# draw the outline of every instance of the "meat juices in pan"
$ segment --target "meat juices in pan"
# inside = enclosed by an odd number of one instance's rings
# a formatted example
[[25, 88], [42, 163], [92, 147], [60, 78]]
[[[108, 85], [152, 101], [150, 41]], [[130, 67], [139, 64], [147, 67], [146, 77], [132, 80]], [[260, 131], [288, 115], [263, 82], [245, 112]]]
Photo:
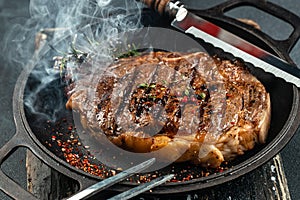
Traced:
[[[156, 151], [160, 149], [165, 149], [158, 156], [165, 161], [176, 158], [176, 162], [190, 161], [201, 166], [215, 168], [220, 166], [223, 161], [228, 161], [245, 152], [254, 148], [255, 144], [265, 142], [270, 122], [270, 98], [264, 87], [247, 69], [241, 62], [225, 60], [215, 57], [213, 58], [202, 52], [185, 54], [165, 52], [153, 52], [134, 57], [120, 59], [107, 68], [105, 72], [88, 79], [77, 81], [74, 91], [66, 104], [67, 108], [80, 113], [82, 126], [99, 134], [105, 134], [110, 141], [116, 145], [131, 152], [144, 153]], [[94, 91], [92, 98], [88, 91]], [[183, 154], [178, 150], [185, 149]]]

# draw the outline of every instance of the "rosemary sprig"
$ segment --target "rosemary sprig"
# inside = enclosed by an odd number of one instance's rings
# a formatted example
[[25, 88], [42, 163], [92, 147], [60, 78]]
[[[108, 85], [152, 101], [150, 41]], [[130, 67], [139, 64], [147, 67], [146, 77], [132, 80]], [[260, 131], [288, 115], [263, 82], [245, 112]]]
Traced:
[[118, 59], [132, 57], [140, 55], [140, 51], [139, 53], [135, 45], [136, 44], [131, 44], [133, 45], [128, 45], [128, 47], [127, 52], [123, 53], [122, 53], [119, 55], [115, 57]]
[[52, 59], [55, 61], [53, 69], [59, 69], [60, 73], [61, 78], [67, 69], [68, 67], [68, 63], [73, 63], [76, 65], [72, 65], [72, 69], [73, 67], [75, 68], [79, 67], [87, 58], [89, 54], [87, 53], [85, 53], [77, 49], [76, 48], [74, 44], [72, 44], [70, 48], [71, 48], [71, 52], [69, 53], [65, 53], [58, 50], [51, 46], [50, 47], [61, 54], [63, 56], [56, 56]]

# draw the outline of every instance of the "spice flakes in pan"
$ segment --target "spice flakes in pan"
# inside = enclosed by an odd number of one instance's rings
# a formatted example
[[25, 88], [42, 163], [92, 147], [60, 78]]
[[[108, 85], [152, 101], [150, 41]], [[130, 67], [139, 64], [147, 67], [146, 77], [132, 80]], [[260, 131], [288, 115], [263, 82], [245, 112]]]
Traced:
[[[107, 178], [114, 175], [119, 172], [119, 170], [111, 169], [106, 166], [98, 161], [90, 152], [88, 146], [84, 146], [81, 142], [77, 134], [76, 129], [69, 118], [64, 118], [54, 123], [50, 121], [47, 121], [46, 131], [50, 134], [49, 140], [45, 141], [51, 151], [52, 151], [58, 156], [74, 167], [88, 173], [99, 177], [103, 179]], [[218, 173], [222, 172], [226, 170], [230, 167], [228, 163], [224, 163], [219, 167], [215, 169], [206, 168], [200, 167], [196, 165], [184, 163], [174, 163], [160, 170], [149, 173], [141, 174], [137, 174], [131, 177], [126, 179], [127, 182], [134, 183], [143, 183], [148, 182], [158, 177], [165, 175], [169, 173], [175, 174], [174, 178], [168, 182], [183, 182], [192, 180]]]

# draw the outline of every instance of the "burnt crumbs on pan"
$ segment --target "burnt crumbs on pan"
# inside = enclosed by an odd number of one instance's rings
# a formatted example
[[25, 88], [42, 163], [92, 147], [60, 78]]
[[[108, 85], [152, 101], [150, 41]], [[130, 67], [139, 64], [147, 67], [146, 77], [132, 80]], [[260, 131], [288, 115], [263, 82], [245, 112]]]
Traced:
[[[159, 158], [166, 161], [176, 158], [176, 162], [191, 162], [202, 167], [217, 168], [223, 163], [231, 160], [249, 150], [253, 149], [256, 144], [265, 142], [270, 122], [270, 98], [264, 87], [247, 69], [241, 61], [231, 61], [209, 56], [203, 52], [185, 54], [172, 52], [154, 52], [127, 58], [122, 58], [109, 66], [105, 71], [98, 74], [93, 74], [92, 78], [78, 80], [69, 89], [69, 99], [66, 105], [67, 108], [79, 113], [83, 127], [90, 130], [96, 134], [105, 134], [110, 141], [116, 145], [131, 152], [144, 153], [165, 149], [159, 153]], [[93, 99], [90, 99], [89, 91], [94, 91]], [[180, 149], [184, 149], [184, 153], [179, 155]]]

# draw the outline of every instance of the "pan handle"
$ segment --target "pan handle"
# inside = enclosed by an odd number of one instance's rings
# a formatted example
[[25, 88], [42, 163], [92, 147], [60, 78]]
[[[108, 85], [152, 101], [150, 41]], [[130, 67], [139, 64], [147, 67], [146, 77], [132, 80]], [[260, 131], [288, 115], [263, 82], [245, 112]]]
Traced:
[[[15, 199], [23, 199], [34, 200], [38, 200], [35, 196], [23, 188], [15, 182], [9, 177], [0, 169], [0, 189], [5, 193], [11, 197]], [[23, 146], [28, 147], [25, 140], [22, 140], [25, 138], [20, 135], [18, 130], [17, 130], [15, 135], [0, 149], [0, 167], [4, 161], [19, 147]]]
[[278, 49], [288, 55], [299, 39], [300, 37], [300, 17], [280, 6], [271, 2], [264, 0], [230, 0], [225, 2], [206, 10], [200, 10], [202, 11], [193, 10], [200, 15], [204, 13], [217, 17], [228, 18], [223, 14], [227, 11], [237, 7], [246, 6], [251, 6], [256, 8], [280, 19], [281, 19], [291, 25], [294, 29], [287, 39], [283, 40], [277, 40], [272, 38], [268, 35], [263, 35], [268, 38], [269, 41], [273, 43], [274, 46], [278, 47]]
[[[96, 180], [86, 179], [81, 175], [77, 174], [74, 170], [68, 169], [58, 163], [47, 154], [47, 153], [40, 149], [33, 139], [29, 135], [26, 126], [22, 120], [20, 112], [25, 109], [20, 106], [20, 99], [23, 99], [24, 84], [22, 82], [28, 75], [30, 71], [29, 69], [25, 68], [21, 73], [16, 83], [16, 86], [14, 90], [13, 109], [16, 131], [13, 137], [0, 148], [0, 166], [1, 166], [6, 159], [17, 149], [20, 147], [24, 147], [28, 149], [36, 156], [44, 162], [48, 166], [57, 170], [61, 172], [65, 171], [69, 172], [64, 174], [68, 176], [79, 183], [79, 190], [85, 189], [96, 182]], [[35, 196], [23, 188], [19, 185], [11, 178], [6, 175], [0, 167], [0, 188], [0, 189], [5, 193], [15, 199], [19, 199], [38, 200]]]
[[[283, 40], [278, 40], [274, 39], [268, 35], [261, 32], [264, 36], [272, 45], [277, 47], [280, 52], [283, 52], [284, 57], [288, 58], [288, 61], [293, 62], [290, 58], [289, 55], [290, 52], [300, 38], [300, 17], [289, 11], [284, 8], [272, 3], [265, 0], [230, 0], [213, 7], [209, 9], [202, 10], [196, 9], [190, 9], [187, 7], [190, 11], [200, 16], [212, 17], [211, 16], [222, 18], [230, 18], [224, 15], [225, 12], [234, 8], [242, 6], [250, 6], [255, 7], [260, 10], [270, 14], [286, 22], [291, 25], [294, 29], [287, 39]], [[175, 14], [172, 11], [168, 10], [168, 6], [167, 6], [169, 2], [178, 2], [178, 6], [183, 4], [179, 1], [169, 0], [137, 0], [142, 2], [152, 9], [158, 12], [162, 15], [171, 15]]]
[[[50, 166], [57, 170], [61, 172], [67, 170], [61, 165], [60, 165], [46, 154], [45, 152], [39, 150], [35, 143], [31, 139], [26, 133], [24, 126], [16, 126], [16, 132], [14, 136], [5, 144], [0, 148], [0, 167], [5, 160], [14, 152], [20, 147], [24, 147], [28, 149], [36, 156], [41, 160], [43, 157], [43, 162], [50, 167]], [[18, 184], [11, 178], [5, 174], [1, 168], [0, 169], [0, 189], [5, 193], [14, 199], [39, 200], [35, 196], [28, 191], [23, 188]], [[64, 175], [68, 176], [79, 183], [79, 191], [84, 189], [97, 182], [97, 180], [88, 179], [76, 173], [71, 170], [67, 169], [69, 171]]]

